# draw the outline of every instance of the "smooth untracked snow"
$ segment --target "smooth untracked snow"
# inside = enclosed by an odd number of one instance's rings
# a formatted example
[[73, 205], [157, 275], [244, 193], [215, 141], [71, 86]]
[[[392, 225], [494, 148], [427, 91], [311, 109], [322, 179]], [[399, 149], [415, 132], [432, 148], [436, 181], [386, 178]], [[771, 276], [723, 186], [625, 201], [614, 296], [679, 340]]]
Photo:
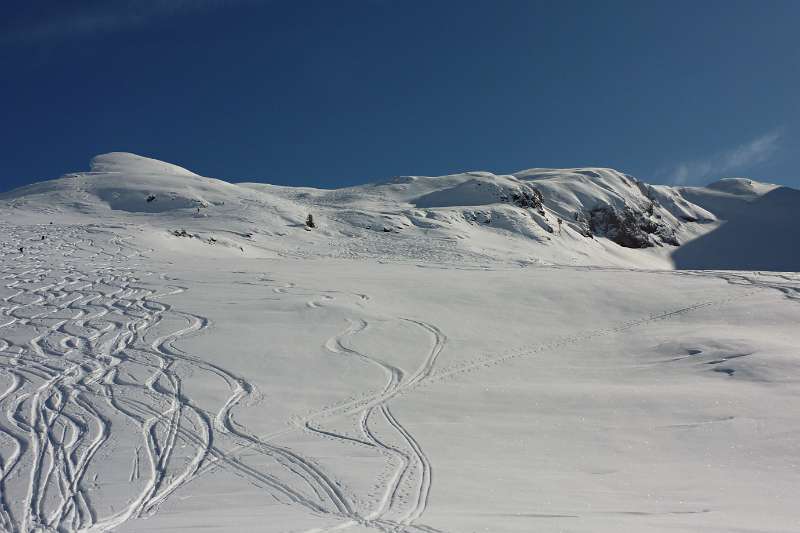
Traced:
[[[398, 178], [389, 183], [335, 191], [233, 185], [128, 153], [96, 157], [92, 170], [8, 193], [2, 198], [0, 290], [0, 531], [261, 531], [268, 532], [793, 531], [800, 528], [794, 493], [800, 481], [798, 448], [800, 276], [795, 272], [733, 271], [737, 257], [714, 248], [718, 271], [666, 270], [705, 239], [724, 239], [738, 227], [778, 229], [794, 200], [793, 189], [735, 183], [695, 190], [645, 186], [611, 170], [530, 171], [503, 177], [481, 172], [441, 178]], [[654, 199], [687, 243], [630, 250], [601, 237], [587, 238], [566, 223], [570, 208], [646, 203]], [[542, 208], [514, 205], [531, 182], [545, 197]], [[777, 265], [795, 265], [790, 247], [763, 257]], [[319, 227], [307, 232], [302, 222], [310, 211]], [[561, 234], [541, 229], [562, 217]]]

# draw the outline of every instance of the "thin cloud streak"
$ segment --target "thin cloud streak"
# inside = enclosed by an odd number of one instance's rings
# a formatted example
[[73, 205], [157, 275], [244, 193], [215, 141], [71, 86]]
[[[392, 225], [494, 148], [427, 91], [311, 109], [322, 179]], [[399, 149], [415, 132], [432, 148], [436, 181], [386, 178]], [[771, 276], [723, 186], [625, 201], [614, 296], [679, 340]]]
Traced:
[[184, 14], [215, 9], [257, 0], [118, 0], [103, 3], [67, 8], [65, 10], [51, 13], [37, 19], [21, 21], [17, 26], [6, 30], [1, 40], [7, 42], [32, 43], [118, 31], [142, 26], [154, 21]]
[[685, 162], [678, 165], [668, 174], [673, 184], [680, 185], [690, 183], [695, 183], [712, 178], [722, 177], [747, 170], [758, 164], [768, 161], [780, 149], [780, 142], [783, 135], [782, 130], [774, 130], [729, 150], [719, 153], [708, 158]]

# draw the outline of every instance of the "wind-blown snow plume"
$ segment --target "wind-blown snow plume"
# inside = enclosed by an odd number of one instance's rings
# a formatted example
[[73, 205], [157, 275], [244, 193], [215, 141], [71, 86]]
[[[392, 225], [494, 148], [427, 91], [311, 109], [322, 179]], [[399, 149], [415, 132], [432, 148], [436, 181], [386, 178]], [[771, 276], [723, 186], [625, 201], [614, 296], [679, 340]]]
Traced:
[[713, 177], [718, 177], [747, 170], [758, 164], [768, 161], [780, 149], [780, 142], [783, 134], [781, 130], [774, 130], [733, 148], [703, 159], [699, 159], [682, 163], [676, 166], [670, 173], [671, 181], [677, 185], [692, 183], [704, 182]]

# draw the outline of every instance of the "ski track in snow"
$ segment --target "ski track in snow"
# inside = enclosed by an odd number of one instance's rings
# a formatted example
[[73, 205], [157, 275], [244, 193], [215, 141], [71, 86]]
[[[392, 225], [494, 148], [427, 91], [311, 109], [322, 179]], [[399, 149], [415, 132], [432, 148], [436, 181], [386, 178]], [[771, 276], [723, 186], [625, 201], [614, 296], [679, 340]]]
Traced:
[[[430, 489], [431, 466], [420, 445], [385, 404], [405, 387], [428, 377], [444, 342], [435, 327], [418, 322], [438, 340], [420, 368], [407, 379], [401, 370], [361, 354], [356, 354], [394, 374], [383, 395], [361, 410], [366, 444], [379, 447], [388, 455], [402, 458], [384, 506], [363, 517], [340, 482], [311, 459], [252, 434], [235, 420], [234, 411], [238, 405], [260, 401], [260, 394], [248, 381], [182, 350], [174, 345], [179, 339], [205, 331], [211, 326], [207, 318], [180, 311], [159, 300], [188, 290], [184, 287], [147, 288], [161, 281], [137, 265], [139, 252], [113, 233], [95, 228], [50, 225], [46, 227], [2, 227], [6, 237], [0, 284], [0, 531], [108, 531], [127, 521], [155, 513], [169, 496], [200, 474], [220, 467], [230, 470], [265, 490], [276, 501], [299, 506], [316, 515], [340, 517], [344, 522], [334, 530], [355, 522], [380, 531], [438, 531], [427, 526], [412, 524], [423, 514]], [[130, 471], [125, 476], [128, 494], [122, 507], [102, 504], [96, 464], [116, 453], [129, 453], [122, 445], [134, 439]], [[191, 375], [201, 372], [214, 376], [228, 387], [228, 397], [217, 406], [200, 406], [186, 393]], [[272, 459], [284, 472], [281, 476], [253, 468], [225, 448], [254, 450]], [[369, 417], [378, 410], [403, 441], [399, 449], [381, 442], [370, 427]], [[397, 495], [402, 482], [416, 487], [411, 506], [404, 509]], [[324, 294], [308, 306], [319, 307], [334, 297]], [[295, 287], [291, 283], [273, 290], [283, 295]], [[370, 300], [367, 294], [356, 294], [359, 304]], [[347, 350], [338, 338], [335, 349]], [[384, 518], [391, 511], [395, 519]]]
[[[221, 467], [263, 489], [273, 500], [301, 507], [313, 515], [339, 518], [339, 524], [311, 532], [336, 531], [356, 525], [383, 532], [438, 532], [434, 528], [418, 523], [427, 508], [433, 481], [433, 467], [420, 442], [391, 409], [392, 400], [415, 389], [461, 374], [602, 336], [622, 333], [652, 322], [727, 303], [764, 289], [775, 289], [794, 300], [800, 300], [800, 279], [785, 273], [683, 273], [687, 275], [713, 275], [751, 288], [718, 301], [703, 301], [608, 328], [583, 331], [539, 345], [527, 345], [438, 368], [436, 363], [448, 339], [435, 325], [411, 318], [396, 318], [422, 330], [432, 341], [413, 371], [397, 367], [378, 354], [366, 354], [353, 347], [351, 340], [371, 326], [364, 318], [352, 318], [345, 329], [324, 344], [332, 356], [351, 357], [379, 369], [385, 377], [381, 387], [299, 418], [293, 427], [258, 437], [236, 421], [235, 408], [260, 402], [260, 392], [244, 378], [177, 348], [176, 341], [208, 330], [209, 319], [175, 309], [159, 300], [186, 291], [187, 287], [167, 286], [140, 263], [141, 253], [113, 232], [90, 226], [0, 226], [6, 237], [0, 269], [0, 531], [108, 531], [127, 521], [155, 513], [167, 498], [196, 477]], [[368, 447], [383, 456], [388, 471], [372, 509], [358, 509], [353, 495], [336, 477], [311, 459], [273, 442], [275, 438], [299, 429], [338, 443]], [[97, 465], [112, 454], [131, 454], [130, 469], [123, 477], [128, 492], [121, 505], [102, 504]], [[191, 377], [199, 372], [214, 377], [227, 387], [228, 396], [217, 405], [200, 405], [190, 397]], [[272, 459], [269, 472], [249, 466], [241, 456], [246, 449]], [[355, 416], [359, 436], [321, 424]], [[333, 300], [336, 290], [313, 293], [308, 308], [321, 308]], [[272, 288], [278, 296], [300, 291], [292, 282]], [[368, 294], [352, 293], [358, 307], [370, 302]]]
[[[132, 518], [153, 514], [164, 500], [196, 474], [204, 462], [219, 461], [274, 493], [276, 499], [306, 506], [311, 512], [350, 512], [349, 504], [334, 482], [312, 463], [280, 447], [260, 442], [236, 423], [231, 411], [256, 392], [245, 380], [181, 351], [173, 345], [179, 338], [205, 330], [209, 325], [206, 318], [177, 311], [156, 299], [186, 290], [175, 286], [161, 294], [141, 286], [129, 265], [136, 252], [112, 235], [94, 235], [81, 229], [49, 226], [46, 231], [50, 239], [44, 244], [36, 234], [17, 233], [18, 228], [5, 228], [15, 247], [24, 246], [25, 252], [3, 266], [2, 322], [0, 326], [0, 371], [9, 384], [0, 397], [2, 439], [0, 489], [0, 528], [5, 531], [106, 531]], [[91, 486], [92, 465], [101, 453], [112, 454], [117, 443], [111, 430], [121, 418], [137, 429], [140, 436], [129, 480], [134, 490], [123, 509], [102, 517], [97, 508]], [[257, 472], [236, 459], [228, 457], [215, 442], [225, 435], [235, 442], [245, 442], [272, 457], [313, 488], [319, 498], [312, 497], [267, 473]], [[213, 374], [227, 384], [231, 395], [215, 411], [202, 408], [185, 395], [183, 381], [187, 368]], [[145, 338], [166, 319], [183, 321], [186, 326], [148, 342]], [[25, 480], [22, 499], [9, 499], [9, 487], [17, 488]]]
[[[341, 530], [353, 525], [371, 526], [382, 531], [396, 531], [404, 525], [412, 525], [414, 530], [430, 532], [439, 530], [413, 522], [424, 513], [431, 487], [432, 468], [429, 460], [417, 442], [394, 417], [387, 403], [392, 399], [420, 387], [446, 380], [455, 376], [498, 365], [520, 357], [528, 357], [606, 336], [622, 334], [658, 321], [673, 319], [700, 310], [720, 307], [757, 293], [764, 289], [775, 289], [796, 300], [800, 292], [800, 280], [790, 274], [757, 274], [763, 277], [778, 278], [780, 282], [760, 280], [747, 274], [692, 271], [680, 272], [656, 271], [660, 274], [705, 276], [716, 277], [733, 284], [750, 286], [751, 290], [739, 292], [721, 299], [699, 301], [683, 307], [649, 315], [607, 328], [584, 330], [540, 344], [519, 346], [500, 353], [490, 353], [474, 359], [452, 364], [438, 370], [433, 366], [447, 339], [435, 326], [415, 320], [405, 319], [428, 331], [435, 339], [434, 347], [411, 378], [405, 379], [405, 372], [376, 357], [358, 351], [349, 346], [349, 339], [366, 329], [370, 325], [363, 319], [352, 321], [344, 331], [325, 342], [326, 349], [335, 354], [355, 356], [382, 369], [387, 379], [383, 390], [330, 406], [297, 420], [296, 425], [322, 436], [377, 449], [397, 465], [377, 507], [362, 518], [355, 517], [334, 527], [310, 530], [306, 533], [318, 533]], [[360, 413], [360, 439], [313, 424], [316, 420], [341, 418]], [[393, 429], [404, 445], [398, 447], [383, 441], [371, 428], [370, 423], [376, 410]], [[417, 488], [412, 500], [416, 503], [409, 509], [401, 510], [402, 504], [397, 496], [404, 479], [413, 478]], [[291, 428], [261, 436], [265, 440], [271, 440], [295, 430]], [[284, 292], [295, 287], [291, 285], [280, 290]], [[313, 307], [324, 305], [319, 300]], [[243, 450], [231, 451], [240, 455]], [[397, 515], [401, 518], [387, 519]]]
[[[435, 326], [419, 321], [405, 319], [421, 328], [434, 338], [433, 346], [414, 374], [407, 378], [404, 370], [376, 357], [358, 351], [348, 345], [348, 340], [369, 327], [365, 320], [354, 321], [340, 334], [328, 340], [324, 346], [331, 353], [357, 357], [379, 368], [384, 373], [386, 380], [383, 390], [365, 403], [336, 410], [337, 418], [358, 413], [361, 438], [357, 439], [322, 429], [312, 424], [312, 419], [306, 419], [304, 424], [307, 431], [375, 448], [395, 467], [385, 486], [376, 508], [372, 510], [361, 520], [354, 520], [327, 530], [331, 531], [351, 525], [359, 524], [387, 531], [398, 531], [404, 526], [413, 526], [422, 531], [436, 531], [428, 526], [414, 524], [422, 515], [426, 508], [431, 489], [432, 468], [431, 463], [418, 441], [396, 417], [389, 406], [389, 401], [404, 391], [428, 378], [433, 370], [436, 360], [446, 344], [446, 338]], [[392, 429], [394, 438], [399, 444], [395, 445], [380, 437], [370, 422], [377, 416]], [[409, 499], [403, 497], [404, 486], [411, 486]]]

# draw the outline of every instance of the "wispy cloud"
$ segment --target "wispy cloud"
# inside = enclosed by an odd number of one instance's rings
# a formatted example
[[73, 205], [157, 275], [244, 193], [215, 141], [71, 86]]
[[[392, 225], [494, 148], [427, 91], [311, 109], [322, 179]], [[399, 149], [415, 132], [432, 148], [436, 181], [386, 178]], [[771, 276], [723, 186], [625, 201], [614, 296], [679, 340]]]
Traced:
[[780, 148], [780, 142], [783, 134], [781, 130], [774, 130], [733, 148], [713, 155], [706, 158], [680, 163], [669, 172], [667, 177], [675, 184], [697, 183], [748, 170], [759, 164], [769, 160]]
[[183, 14], [213, 9], [254, 0], [106, 0], [100, 2], [94, 1], [65, 2], [50, 9], [5, 21], [2, 40], [8, 42], [22, 42], [31, 43], [117, 31], [142, 26], [154, 21]]

